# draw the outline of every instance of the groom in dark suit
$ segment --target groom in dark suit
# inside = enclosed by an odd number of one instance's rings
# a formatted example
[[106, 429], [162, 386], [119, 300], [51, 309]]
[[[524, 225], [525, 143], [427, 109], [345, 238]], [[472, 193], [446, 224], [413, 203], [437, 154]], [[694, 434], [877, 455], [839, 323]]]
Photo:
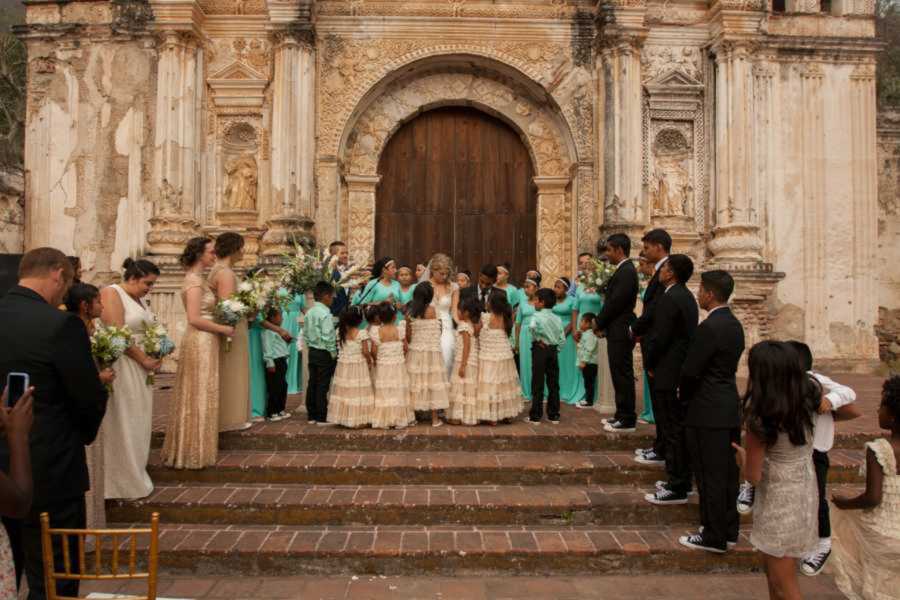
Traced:
[[606, 253], [608, 261], [617, 267], [615, 272], [608, 282], [604, 295], [604, 306], [595, 319], [595, 331], [600, 335], [605, 335], [608, 343], [608, 358], [615, 395], [616, 412], [614, 418], [605, 421], [605, 430], [612, 432], [625, 432], [634, 431], [636, 422], [633, 356], [634, 342], [628, 329], [635, 319], [634, 313], [639, 287], [636, 269], [629, 257], [631, 248], [630, 238], [624, 234], [618, 233], [610, 236], [606, 242]]
[[702, 273], [698, 297], [700, 307], [708, 312], [707, 318], [698, 326], [682, 369], [681, 394], [687, 409], [685, 421], [688, 447], [699, 492], [701, 530], [694, 534], [680, 537], [679, 542], [688, 547], [722, 554], [738, 540], [739, 518], [736, 506], [739, 474], [732, 445], [740, 441], [740, 399], [736, 383], [736, 370], [745, 346], [743, 326], [730, 309], [727, 303], [734, 289], [734, 280], [726, 271], [715, 270]]
[[[91, 352], [90, 342], [85, 326], [78, 316], [58, 309], [73, 278], [73, 268], [63, 252], [50, 248], [39, 248], [24, 254], [19, 269], [19, 283], [0, 300], [0, 378], [4, 385], [9, 372], [26, 372], [34, 389], [34, 422], [30, 438], [34, 491], [32, 510], [23, 521], [7, 522], [12, 538], [20, 540], [31, 599], [46, 598], [39, 517], [42, 512], [49, 513], [51, 527], [77, 529], [86, 527], [85, 493], [90, 487], [84, 447], [94, 441], [106, 410], [107, 392], [100, 380]], [[78, 596], [78, 581], [67, 581], [57, 586], [60, 595]], [[54, 543], [53, 551], [58, 570], [63, 570], [62, 544]], [[6, 444], [0, 444], [0, 468], [8, 469], [9, 460]], [[72, 537], [69, 552], [74, 570], [78, 568], [78, 549]]]
[[644, 346], [644, 366], [650, 376], [649, 380], [653, 387], [654, 417], [665, 424], [663, 428], [667, 482], [645, 498], [648, 502], [661, 505], [687, 503], [687, 495], [691, 488], [691, 478], [684, 432], [684, 405], [677, 393], [683, 364], [691, 341], [697, 327], [699, 313], [696, 299], [686, 286], [692, 275], [694, 268], [692, 260], [687, 255], [677, 254], [669, 257], [659, 270], [659, 280], [662, 291], [658, 298], [655, 309], [653, 332]]
[[481, 268], [477, 283], [468, 287], [464, 288], [460, 291], [459, 301], [460, 305], [466, 298], [473, 297], [477, 298], [484, 311], [488, 310], [487, 302], [490, 295], [493, 290], [503, 291], [495, 287], [498, 275], [497, 265], [487, 264]]

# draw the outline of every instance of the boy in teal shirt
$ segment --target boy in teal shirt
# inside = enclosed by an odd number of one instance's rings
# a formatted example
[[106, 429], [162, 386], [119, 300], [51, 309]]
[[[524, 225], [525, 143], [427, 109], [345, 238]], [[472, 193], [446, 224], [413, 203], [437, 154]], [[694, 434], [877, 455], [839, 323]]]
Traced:
[[[267, 393], [266, 408], [266, 418], [271, 422], [283, 420], [292, 416], [286, 410], [286, 403], [288, 391], [287, 379], [286, 375], [290, 350], [283, 338], [274, 330], [264, 329], [261, 334], [262, 349], [266, 372], [266, 389]], [[267, 315], [267, 321], [277, 327], [282, 327], [282, 314], [280, 309], [271, 309]]]
[[308, 361], [309, 375], [306, 397], [306, 404], [309, 424], [327, 425], [327, 414], [328, 394], [336, 366], [337, 348], [334, 323], [330, 309], [334, 296], [334, 288], [327, 282], [321, 281], [315, 286], [313, 294], [315, 303], [305, 316], [303, 328], [304, 341], [309, 353]]
[[536, 311], [529, 326], [532, 337], [532, 404], [529, 417], [524, 420], [532, 424], [539, 424], [543, 415], [543, 400], [545, 383], [548, 390], [547, 403], [547, 417], [551, 424], [558, 424], [560, 416], [559, 370], [558, 353], [566, 342], [565, 328], [560, 318], [551, 311], [557, 301], [553, 290], [542, 288], [537, 291], [535, 305]]
[[579, 326], [581, 335], [577, 348], [577, 357], [578, 367], [582, 373], [586, 394], [585, 401], [576, 405], [577, 408], [593, 407], [594, 403], [595, 390], [598, 372], [598, 339], [593, 331], [595, 317], [594, 313], [589, 312], [582, 315]]

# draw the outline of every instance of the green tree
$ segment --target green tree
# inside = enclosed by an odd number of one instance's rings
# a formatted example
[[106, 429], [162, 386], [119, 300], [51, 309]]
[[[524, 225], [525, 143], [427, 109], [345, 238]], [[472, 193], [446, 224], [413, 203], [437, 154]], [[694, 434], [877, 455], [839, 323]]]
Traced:
[[24, 135], [26, 104], [26, 51], [23, 43], [10, 33], [0, 33], [0, 168], [21, 170], [23, 163]]
[[883, 105], [900, 105], [900, 7], [897, 0], [876, 0], [876, 30], [878, 39], [886, 45], [877, 60], [877, 95], [879, 103]]

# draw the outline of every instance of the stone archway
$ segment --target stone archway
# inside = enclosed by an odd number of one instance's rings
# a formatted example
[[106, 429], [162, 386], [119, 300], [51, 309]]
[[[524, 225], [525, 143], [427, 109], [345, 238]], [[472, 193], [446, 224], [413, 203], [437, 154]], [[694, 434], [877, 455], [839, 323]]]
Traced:
[[538, 210], [537, 228], [538, 266], [547, 276], [568, 273], [574, 264], [576, 217], [573, 199], [573, 176], [577, 160], [574, 140], [558, 108], [549, 96], [535, 91], [536, 84], [520, 72], [513, 78], [507, 65], [497, 68], [484, 58], [468, 58], [462, 62], [425, 61], [416, 68], [407, 70], [392, 81], [378, 83], [379, 93], [372, 94], [355, 113], [357, 117], [348, 121], [338, 157], [345, 186], [341, 202], [342, 224], [354, 261], [371, 260], [374, 247], [375, 193], [378, 184], [377, 163], [388, 140], [405, 123], [424, 111], [439, 106], [471, 106], [500, 118], [517, 131], [531, 156], [535, 169], [534, 183], [537, 188]]

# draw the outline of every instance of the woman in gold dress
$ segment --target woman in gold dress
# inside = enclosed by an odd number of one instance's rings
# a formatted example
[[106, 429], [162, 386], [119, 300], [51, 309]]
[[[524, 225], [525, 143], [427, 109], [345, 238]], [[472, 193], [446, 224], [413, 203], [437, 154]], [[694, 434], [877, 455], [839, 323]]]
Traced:
[[162, 456], [165, 465], [179, 469], [199, 469], [214, 465], [217, 459], [219, 412], [219, 358], [220, 336], [234, 336], [234, 327], [217, 324], [212, 320], [216, 299], [203, 276], [203, 271], [212, 266], [216, 258], [212, 239], [200, 237], [189, 241], [181, 257], [181, 262], [187, 271], [181, 291], [188, 325], [180, 344], [180, 351], [173, 398], [169, 409], [168, 422]]

